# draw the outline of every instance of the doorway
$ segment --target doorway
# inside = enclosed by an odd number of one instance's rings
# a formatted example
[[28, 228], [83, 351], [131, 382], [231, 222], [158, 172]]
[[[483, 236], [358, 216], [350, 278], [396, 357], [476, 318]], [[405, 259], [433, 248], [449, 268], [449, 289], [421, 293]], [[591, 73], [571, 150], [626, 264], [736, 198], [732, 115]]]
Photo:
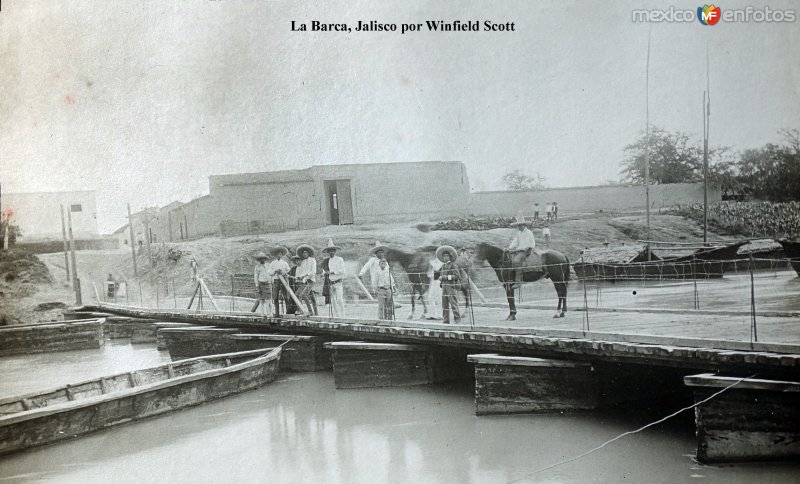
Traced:
[[350, 180], [324, 180], [326, 199], [327, 214], [326, 218], [327, 223], [331, 225], [344, 225], [353, 223], [353, 210], [350, 184]]

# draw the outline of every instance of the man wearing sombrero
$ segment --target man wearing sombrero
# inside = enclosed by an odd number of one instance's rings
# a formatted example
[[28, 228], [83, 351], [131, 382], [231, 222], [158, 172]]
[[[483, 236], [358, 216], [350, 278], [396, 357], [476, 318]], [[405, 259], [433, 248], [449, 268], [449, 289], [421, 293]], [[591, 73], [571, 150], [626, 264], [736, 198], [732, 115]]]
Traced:
[[262, 315], [266, 316], [270, 314], [269, 306], [272, 297], [271, 292], [271, 276], [269, 273], [269, 268], [265, 263], [267, 259], [267, 255], [262, 251], [255, 255], [256, 263], [254, 270], [254, 280], [256, 288], [256, 297], [261, 308]]
[[532, 231], [527, 227], [528, 223], [525, 220], [524, 216], [518, 215], [515, 222], [511, 223], [510, 226], [519, 228], [507, 250], [511, 256], [511, 264], [515, 274], [515, 284], [511, 285], [514, 289], [520, 287], [522, 283], [524, 267], [526, 259], [531, 253], [535, 247], [535, 240]]
[[375, 294], [378, 301], [378, 319], [393, 319], [394, 306], [393, 303], [393, 295], [396, 291], [396, 289], [385, 254], [387, 247], [377, 241], [375, 246], [370, 251], [370, 258], [358, 274], [359, 278], [364, 276], [369, 270], [372, 289]]
[[307, 244], [302, 244], [297, 247], [296, 252], [302, 259], [296, 271], [296, 279], [299, 285], [299, 289], [297, 295], [300, 302], [305, 302], [310, 314], [317, 315], [317, 310], [316, 303], [313, 292], [313, 286], [315, 281], [316, 269], [316, 261], [314, 257], [315, 251], [313, 247]]
[[[296, 277], [296, 272], [300, 263], [302, 262], [302, 258], [296, 254], [291, 256], [292, 265], [288, 272], [288, 278], [289, 286], [296, 295], [298, 291], [298, 285]], [[289, 297], [285, 298], [286, 304], [286, 313], [294, 315], [297, 311], [297, 306], [295, 303], [293, 298]]]
[[288, 275], [290, 269], [288, 263], [282, 258], [289, 252], [285, 247], [277, 246], [270, 249], [270, 253], [275, 259], [269, 264], [268, 274], [272, 281], [272, 300], [274, 308], [274, 313], [275, 317], [280, 317], [280, 296], [283, 295], [284, 300], [288, 300], [288, 295], [279, 277]]
[[331, 308], [333, 317], [345, 317], [344, 307], [343, 284], [345, 273], [344, 259], [336, 254], [340, 247], [335, 245], [330, 238], [327, 246], [323, 251], [329, 253], [328, 264], [328, 269], [327, 273], [330, 286]]
[[444, 324], [449, 324], [451, 310], [453, 317], [453, 323], [458, 325], [461, 321], [461, 317], [459, 309], [457, 292], [460, 286], [462, 277], [460, 269], [456, 266], [455, 261], [457, 254], [455, 249], [450, 246], [446, 245], [438, 248], [436, 252], [436, 257], [442, 264], [441, 268], [433, 276], [441, 282], [442, 292], [442, 311]]

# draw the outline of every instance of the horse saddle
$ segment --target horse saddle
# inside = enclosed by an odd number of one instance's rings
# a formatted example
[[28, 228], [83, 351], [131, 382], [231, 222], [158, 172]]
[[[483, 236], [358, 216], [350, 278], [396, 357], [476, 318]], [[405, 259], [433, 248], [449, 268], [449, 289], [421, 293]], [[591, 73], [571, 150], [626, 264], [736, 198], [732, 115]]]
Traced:
[[542, 259], [541, 252], [537, 251], [537, 249], [533, 249], [530, 253], [524, 260], [522, 266], [525, 272], [544, 272]]

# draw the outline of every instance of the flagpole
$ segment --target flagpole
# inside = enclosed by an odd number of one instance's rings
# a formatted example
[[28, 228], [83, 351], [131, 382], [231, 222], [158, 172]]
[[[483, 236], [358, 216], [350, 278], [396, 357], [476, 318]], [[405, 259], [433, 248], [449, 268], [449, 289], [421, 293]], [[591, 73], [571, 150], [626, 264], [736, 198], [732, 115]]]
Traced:
[[646, 206], [646, 213], [647, 251], [647, 261], [651, 260], [650, 242], [651, 238], [650, 217], [650, 185], [649, 162], [649, 143], [650, 139], [649, 126], [649, 74], [650, 52], [652, 25], [651, 23], [648, 35], [647, 59], [646, 68], [646, 132], [645, 155], [644, 163], [645, 165], [645, 184]]
[[703, 180], [704, 209], [703, 220], [704, 229], [703, 234], [703, 240], [704, 246], [707, 245], [708, 219], [708, 141], [710, 125], [710, 91], [709, 68], [709, 63], [708, 44], [706, 51], [707, 57], [707, 89], [704, 93], [703, 105], [704, 123], [704, 156], [703, 161], [704, 165]]

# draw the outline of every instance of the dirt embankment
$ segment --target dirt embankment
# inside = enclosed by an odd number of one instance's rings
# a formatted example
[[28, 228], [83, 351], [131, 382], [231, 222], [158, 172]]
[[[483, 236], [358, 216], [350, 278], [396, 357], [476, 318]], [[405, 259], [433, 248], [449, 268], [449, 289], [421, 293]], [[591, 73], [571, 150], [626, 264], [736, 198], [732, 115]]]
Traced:
[[0, 251], [0, 325], [25, 323], [58, 320], [66, 305], [58, 290], [54, 285], [54, 281], [46, 265], [35, 256], [21, 249], [13, 249], [6, 251]]

